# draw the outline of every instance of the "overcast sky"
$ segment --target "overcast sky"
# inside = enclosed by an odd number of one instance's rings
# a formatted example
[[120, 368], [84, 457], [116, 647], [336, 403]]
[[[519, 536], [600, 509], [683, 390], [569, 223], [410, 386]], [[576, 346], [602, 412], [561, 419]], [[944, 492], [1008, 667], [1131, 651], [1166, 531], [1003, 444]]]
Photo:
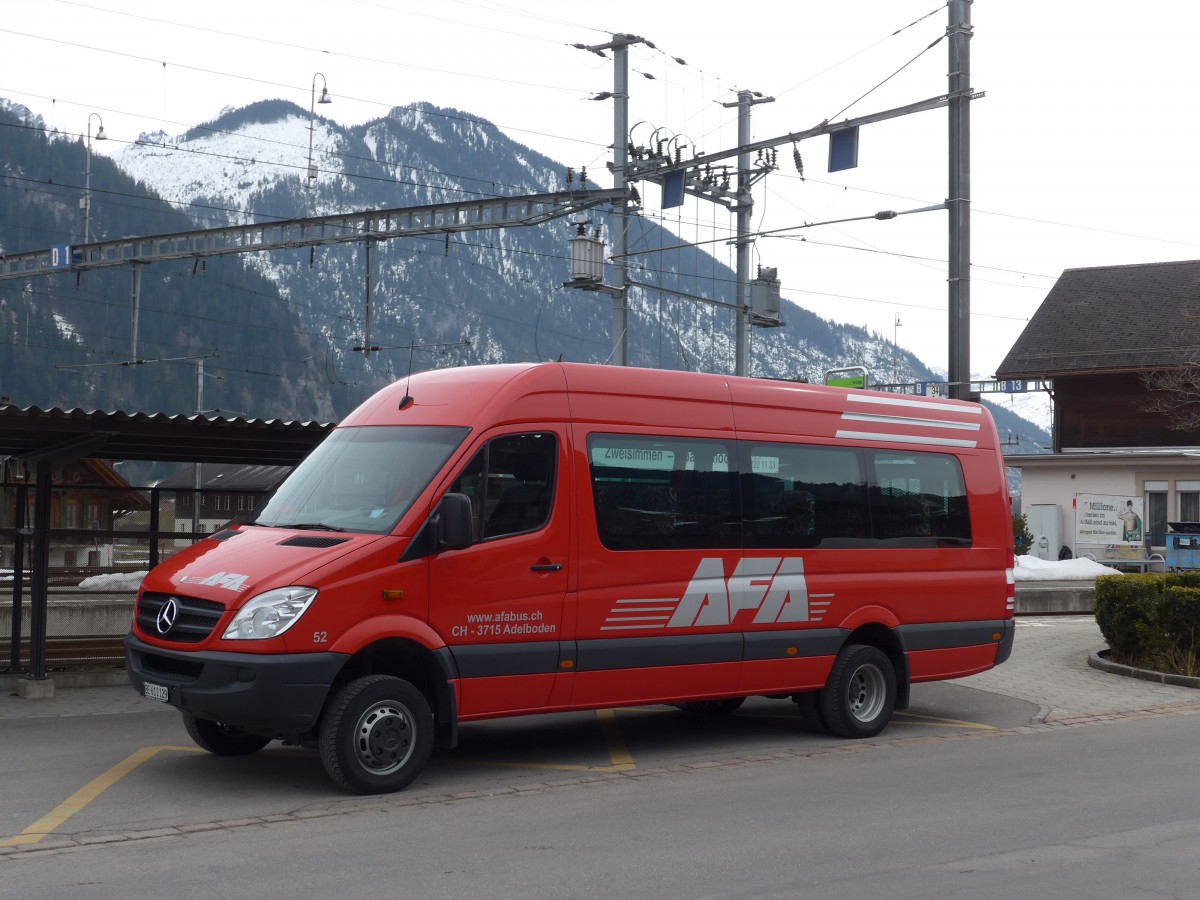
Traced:
[[[335, 101], [318, 112], [347, 125], [384, 115], [392, 107], [426, 101], [490, 120], [521, 142], [610, 186], [604, 166], [613, 139], [612, 102], [588, 99], [613, 87], [612, 61], [569, 45], [605, 43], [614, 32], [635, 33], [656, 45], [630, 51], [633, 142], [646, 143], [654, 129], [710, 154], [737, 145], [736, 90], [749, 89], [775, 99], [753, 109], [753, 139], [763, 140], [933, 97], [947, 91], [948, 47], [944, 38], [949, 12], [933, 0], [763, 0], [741, 3], [611, 0], [596, 5], [540, 0], [324, 0], [211, 0], [194, 4], [149, 4], [127, 0], [8, 2], [0, 19], [0, 96], [26, 105], [59, 130], [81, 135], [103, 123], [108, 140], [92, 148], [108, 154], [147, 131], [179, 134], [230, 107], [279, 96], [306, 108], [324, 83]], [[972, 371], [990, 376], [1063, 269], [1198, 258], [1196, 81], [1200, 2], [1169, 0], [1148, 4], [1095, 0], [977, 0], [972, 4], [971, 85], [986, 96], [972, 102]], [[947, 366], [947, 213], [936, 211], [877, 221], [818, 226], [758, 239], [754, 262], [778, 269], [784, 296], [828, 319], [863, 326], [912, 350], [931, 366]], [[768, 231], [942, 203], [947, 194], [947, 112], [939, 109], [865, 127], [856, 171], [826, 172], [827, 138], [800, 143], [805, 179], [796, 172], [790, 143], [779, 147], [779, 169], [756, 186], [754, 228]], [[657, 188], [642, 190], [647, 211], [688, 240], [708, 240], [733, 228], [732, 214], [707, 202], [661, 213]], [[717, 242], [711, 251], [733, 266], [733, 249]]]

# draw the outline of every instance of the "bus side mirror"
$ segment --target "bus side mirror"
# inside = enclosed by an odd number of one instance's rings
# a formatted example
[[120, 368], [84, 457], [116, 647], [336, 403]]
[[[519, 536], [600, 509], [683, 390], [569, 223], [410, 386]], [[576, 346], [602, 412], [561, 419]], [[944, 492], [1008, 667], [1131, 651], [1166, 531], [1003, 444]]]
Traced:
[[473, 544], [472, 508], [470, 499], [466, 494], [449, 493], [444, 495], [438, 507], [437, 516], [437, 527], [438, 549], [463, 549]]

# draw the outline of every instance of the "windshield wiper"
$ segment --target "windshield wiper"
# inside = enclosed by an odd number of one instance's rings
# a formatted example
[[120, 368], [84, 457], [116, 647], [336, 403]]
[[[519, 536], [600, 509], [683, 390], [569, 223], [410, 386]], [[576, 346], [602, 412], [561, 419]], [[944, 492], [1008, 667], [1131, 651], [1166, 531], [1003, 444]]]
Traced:
[[279, 526], [282, 527], [289, 527], [301, 530], [316, 530], [336, 532], [345, 532], [347, 529], [319, 522], [304, 522], [300, 523], [294, 523], [289, 526]]

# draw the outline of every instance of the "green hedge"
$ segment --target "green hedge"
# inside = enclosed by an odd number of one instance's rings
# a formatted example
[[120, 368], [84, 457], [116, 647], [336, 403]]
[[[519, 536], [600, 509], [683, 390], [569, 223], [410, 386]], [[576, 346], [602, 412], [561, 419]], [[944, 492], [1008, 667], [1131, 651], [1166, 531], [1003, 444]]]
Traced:
[[1200, 572], [1134, 575], [1103, 576], [1096, 579], [1095, 612], [1097, 623], [1110, 648], [1114, 662], [1183, 675], [1200, 675]]

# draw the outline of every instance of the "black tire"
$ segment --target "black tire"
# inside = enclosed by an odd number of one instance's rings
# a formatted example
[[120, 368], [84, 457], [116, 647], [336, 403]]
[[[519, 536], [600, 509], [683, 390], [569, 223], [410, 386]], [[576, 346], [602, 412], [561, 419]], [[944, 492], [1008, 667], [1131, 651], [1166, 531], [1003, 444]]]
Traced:
[[808, 730], [818, 734], [828, 734], [830, 730], [821, 713], [818, 690], [793, 694], [792, 698], [797, 707], [804, 727]]
[[238, 728], [210, 720], [197, 718], [186, 712], [182, 712], [184, 726], [192, 740], [201, 748], [216, 755], [231, 756], [249, 755], [257, 752], [269, 743], [271, 738], [246, 732]]
[[679, 709], [692, 713], [713, 716], [727, 716], [737, 711], [745, 701], [745, 697], [729, 698], [686, 702], [677, 705]]
[[846, 645], [838, 654], [824, 689], [819, 692], [820, 713], [825, 723], [833, 734], [849, 738], [870, 738], [880, 733], [889, 721], [895, 706], [896, 680], [894, 669], [887, 655], [876, 647], [865, 645]]
[[419, 774], [430, 756], [433, 744], [434, 723], [429, 703], [420, 690], [407, 681], [390, 676], [376, 675], [358, 679], [345, 686], [332, 701], [322, 720], [319, 743], [322, 760], [328, 775], [343, 789], [357, 793], [387, 793], [401, 790]]

